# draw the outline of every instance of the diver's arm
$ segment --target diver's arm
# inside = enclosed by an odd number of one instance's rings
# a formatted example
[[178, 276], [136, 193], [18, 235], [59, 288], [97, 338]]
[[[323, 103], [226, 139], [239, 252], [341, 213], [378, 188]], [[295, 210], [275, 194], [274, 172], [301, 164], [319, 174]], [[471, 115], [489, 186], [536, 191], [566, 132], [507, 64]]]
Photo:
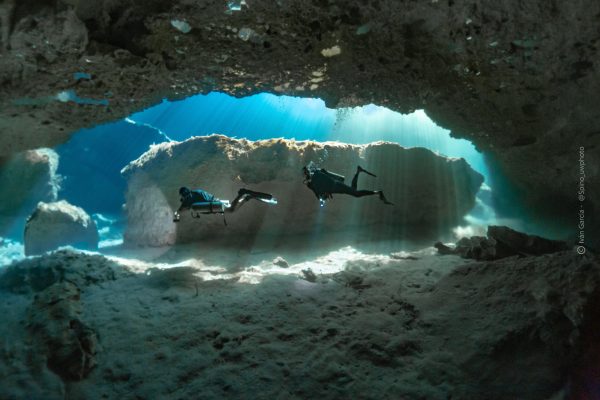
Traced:
[[187, 199], [181, 199], [181, 204], [179, 208], [174, 212], [173, 221], [174, 222], [179, 222], [180, 220], [180, 212], [191, 208], [190, 207], [185, 200]]

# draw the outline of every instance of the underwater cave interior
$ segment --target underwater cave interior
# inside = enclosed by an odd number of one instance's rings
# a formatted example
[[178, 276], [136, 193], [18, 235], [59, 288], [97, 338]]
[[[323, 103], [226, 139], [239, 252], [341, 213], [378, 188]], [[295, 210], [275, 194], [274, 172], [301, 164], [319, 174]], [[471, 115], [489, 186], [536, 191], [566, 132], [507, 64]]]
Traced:
[[600, 400], [600, 263], [598, 258], [600, 157], [600, 1], [549, 1], [245, 0], [0, 0], [0, 399], [89, 400], [119, 399], [452, 400]]
[[[48, 357], [72, 369], [48, 363], [49, 370], [67, 381], [83, 379], [81, 389], [61, 389], [50, 376], [33, 384], [7, 384], [8, 393], [45, 394], [68, 390], [73, 398], [88, 398], [92, 391], [117, 399], [134, 389], [143, 394], [189, 392], [188, 380], [201, 383], [209, 398], [238, 398], [266, 370], [283, 368], [284, 379], [262, 386], [257, 392], [288, 390], [306, 399], [314, 390], [297, 382], [317, 378], [335, 398], [348, 398], [348, 390], [370, 393], [364, 397], [397, 399], [398, 393], [414, 398], [444, 399], [450, 391], [462, 399], [489, 393], [490, 382], [514, 380], [501, 364], [491, 360], [491, 377], [484, 373], [475, 384], [465, 384], [471, 367], [488, 356], [463, 359], [459, 353], [479, 354], [487, 335], [473, 339], [473, 332], [503, 329], [491, 324], [488, 295], [475, 289], [480, 281], [501, 289], [521, 284], [521, 268], [531, 268], [536, 263], [508, 261], [497, 265], [504, 275], [496, 276], [495, 267], [473, 279], [460, 257], [440, 257], [432, 246], [434, 239], [449, 242], [485, 234], [490, 224], [551, 236], [560, 235], [528, 220], [511, 185], [469, 141], [451, 137], [450, 132], [435, 124], [422, 109], [405, 115], [375, 105], [329, 110], [321, 100], [261, 94], [239, 99], [217, 92], [173, 102], [167, 101], [118, 121], [78, 131], [67, 142], [39, 153], [50, 161], [54, 195], [90, 213], [98, 233], [98, 251], [48, 253], [40, 257], [25, 257], [23, 241], [24, 216], [33, 203], [24, 198], [21, 213], [4, 225], [0, 262], [7, 268], [0, 289], [19, 292], [24, 281], [45, 287], [54, 275], [78, 286], [95, 282], [81, 293], [84, 305], [96, 312], [86, 314], [86, 325], [68, 330], [93, 343], [97, 331], [108, 350], [84, 349], [83, 363], [51, 352]], [[419, 186], [435, 187], [424, 192], [433, 197], [434, 209], [450, 202], [451, 224], [435, 221], [423, 240], [412, 239], [410, 231], [391, 229], [385, 218], [398, 223], [388, 206], [375, 199], [348, 199], [369, 204], [371, 208], [345, 207], [340, 220], [334, 205], [343, 200], [337, 194], [321, 206], [301, 185], [300, 159], [349, 175], [357, 165], [344, 165], [350, 160], [366, 165], [377, 177], [361, 177], [359, 188], [383, 185], [389, 199], [420, 197]], [[247, 216], [222, 225], [220, 216], [207, 215], [175, 224], [164, 187], [196, 186], [195, 178], [204, 183], [201, 188], [225, 197], [239, 185], [262, 188], [261, 178], [278, 176], [272, 192], [283, 200], [275, 205], [254, 204], [243, 206]], [[499, 390], [500, 396], [527, 393], [535, 398], [558, 389], [544, 377], [555, 374], [547, 351], [535, 351], [532, 366], [540, 374], [539, 383]], [[190, 359], [190, 365], [214, 365], [211, 372], [190, 376], [189, 369], [174, 357], [180, 339], [204, 350]], [[288, 236], [297, 227], [275, 224], [276, 238], [254, 234], [245, 242], [246, 229], [260, 232], [274, 229], [268, 215], [283, 207], [283, 218], [316, 209], [318, 213], [288, 220], [285, 225], [313, 225]], [[595, 350], [572, 373], [573, 390], [585, 392], [593, 378]], [[481, 176], [471, 196], [472, 205], [453, 213], [461, 194], [447, 188], [464, 185], [459, 175]], [[325, 340], [343, 337], [334, 347], [350, 346], [342, 353], [318, 345], [307, 359], [305, 347], [319, 334]], [[18, 316], [25, 304], [17, 295], [6, 293], [0, 309]], [[113, 372], [149, 377], [150, 381], [174, 383], [142, 386], [112, 376]], [[154, 350], [115, 332], [136, 332], [144, 320], [144, 335]], [[415, 224], [408, 216], [430, 200], [422, 198], [401, 210], [400, 220]], [[221, 234], [225, 241], [196, 240], [204, 225]], [[525, 344], [503, 344], [519, 354], [537, 348], [521, 337]], [[70, 296], [71, 289], [60, 282], [48, 287], [61, 298]], [[435, 383], [446, 369], [461, 371], [440, 386]], [[568, 283], [577, 288], [585, 277], [577, 267]], [[510, 310], [527, 309], [531, 302], [519, 303], [510, 292]], [[439, 353], [440, 345], [461, 350], [454, 359]], [[12, 323], [0, 327], [1, 336], [19, 335]], [[588, 348], [596, 348], [586, 321], [584, 335]], [[11, 346], [4, 365], [23, 356]], [[168, 236], [174, 232], [174, 243], [153, 243], [154, 237]], [[378, 141], [393, 143], [391, 152], [369, 153], [382, 148]], [[444, 171], [459, 158], [467, 163], [445, 175]], [[415, 380], [412, 369], [434, 372]], [[384, 213], [383, 222], [371, 225], [370, 218]], [[125, 312], [125, 320], [112, 315], [117, 306]], [[372, 371], [383, 384], [369, 384]], [[241, 369], [235, 376], [220, 365]], [[128, 361], [114, 361], [118, 354], [127, 354]], [[334, 234], [338, 222], [347, 235]], [[262, 345], [283, 342], [265, 352]], [[149, 368], [157, 360], [169, 367]], [[540, 268], [562, 260], [549, 258]], [[145, 225], [158, 226], [145, 236]], [[144, 311], [150, 298], [154, 313]], [[136, 292], [137, 302], [130, 301], [128, 292]], [[554, 346], [551, 354], [570, 350]], [[101, 369], [86, 361], [97, 358]], [[202, 332], [206, 340], [197, 340], [195, 332]], [[352, 311], [340, 316], [340, 306]], [[241, 162], [237, 170], [228, 164]], [[330, 374], [337, 383], [330, 387]], [[280, 359], [273, 368], [271, 358]], [[297, 366], [288, 371], [287, 362]]]
[[[329, 109], [321, 99], [280, 96], [266, 93], [238, 98], [217, 91], [204, 95], [197, 95], [178, 101], [167, 101], [134, 114], [123, 120], [84, 129], [74, 134], [69, 141], [53, 148], [58, 157], [55, 178], [58, 188], [58, 198], [80, 207], [91, 215], [98, 228], [101, 249], [117, 248], [122, 245], [126, 222], [123, 212], [127, 184], [120, 171], [129, 163], [136, 159], [153, 146], [161, 143], [186, 140], [192, 137], [216, 134], [253, 141], [281, 138], [299, 141], [334, 142], [359, 145], [380, 141], [396, 143], [405, 148], [425, 148], [443, 157], [462, 158], [485, 179], [476, 196], [475, 205], [453, 229], [439, 232], [441, 239], [450, 240], [476, 234], [485, 235], [486, 225], [501, 224], [529, 233], [561, 238], [561, 228], [549, 229], [547, 224], [526, 220], [526, 210], [519, 203], [519, 197], [513, 194], [512, 184], [505, 179], [501, 171], [491, 169], [487, 155], [480, 153], [468, 140], [453, 138], [449, 131], [435, 124], [422, 109], [409, 114], [403, 114], [375, 105], [350, 108]], [[13, 220], [3, 221], [2, 258], [4, 264], [23, 258], [23, 235], [24, 221], [18, 215], [28, 212], [22, 209]], [[382, 174], [392, 175], [398, 172], [400, 165], [388, 164], [389, 170], [377, 171]], [[327, 155], [316, 160], [324, 165], [328, 163]], [[194, 182], [178, 182], [182, 186], [194, 186]], [[421, 185], [428, 185], [432, 182], [423, 181]], [[497, 213], [496, 208], [502, 209], [502, 214]], [[501, 182], [493, 186], [489, 182]], [[203, 188], [210, 191], [218, 188]]]

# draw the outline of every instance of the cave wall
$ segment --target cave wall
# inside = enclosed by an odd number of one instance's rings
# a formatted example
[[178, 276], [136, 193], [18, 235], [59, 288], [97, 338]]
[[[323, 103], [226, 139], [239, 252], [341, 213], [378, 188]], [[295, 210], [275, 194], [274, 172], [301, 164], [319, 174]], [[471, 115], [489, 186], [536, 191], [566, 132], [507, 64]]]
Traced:
[[228, 10], [226, 1], [125, 1], [57, 0], [16, 2], [8, 0], [0, 4], [0, 30], [2, 41], [0, 63], [0, 158], [21, 150], [60, 143], [77, 129], [124, 116], [158, 102], [161, 98], [178, 99], [189, 95], [217, 90], [240, 96], [264, 92], [323, 98], [331, 108], [373, 103], [406, 113], [423, 107], [431, 118], [457, 136], [472, 140], [479, 149], [494, 156], [499, 166], [518, 186], [533, 209], [577, 219], [578, 151], [585, 147], [587, 197], [584, 204], [590, 219], [598, 208], [597, 196], [589, 190], [600, 183], [598, 162], [600, 135], [598, 48], [600, 44], [600, 3], [592, 0], [523, 2], [514, 0], [500, 2], [440, 0], [425, 2], [378, 0], [362, 2], [326, 0], [281, 0], [274, 2], [246, 1], [239, 11]]

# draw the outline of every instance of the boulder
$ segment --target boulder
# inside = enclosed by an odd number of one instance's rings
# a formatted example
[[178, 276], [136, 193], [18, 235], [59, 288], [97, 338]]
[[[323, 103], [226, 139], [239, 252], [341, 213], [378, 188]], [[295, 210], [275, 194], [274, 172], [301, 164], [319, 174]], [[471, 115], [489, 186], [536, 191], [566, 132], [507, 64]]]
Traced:
[[58, 202], [50, 203], [39, 203], [37, 208], [27, 221], [24, 236], [26, 255], [32, 255], [39, 254], [56, 249], [61, 246], [71, 245], [78, 248], [94, 250], [98, 248], [99, 237], [95, 222], [83, 209], [72, 205], [63, 200]]
[[488, 238], [480, 236], [474, 236], [470, 238], [461, 238], [456, 244], [454, 252], [464, 258], [470, 258], [480, 260], [493, 260], [499, 258], [496, 249], [497, 242], [492, 238]]
[[273, 264], [282, 268], [289, 268], [289, 263], [282, 257], [278, 256], [273, 260]]
[[480, 260], [494, 260], [516, 255], [523, 256], [534, 256], [553, 253], [568, 250], [567, 242], [547, 239], [538, 236], [525, 234], [514, 230], [505, 226], [488, 226], [487, 237], [479, 236], [465, 237], [460, 239], [456, 244], [454, 248], [449, 247], [439, 242], [435, 243], [434, 246], [440, 255], [446, 255], [453, 254], [458, 255], [464, 258]]
[[487, 233], [489, 238], [497, 242], [496, 246], [505, 252], [516, 254], [539, 255], [558, 252], [569, 249], [567, 243], [563, 241], [545, 239], [541, 237], [533, 235], [529, 235], [516, 231], [505, 226], [489, 226]]
[[[16, 155], [0, 168], [0, 235], [8, 236], [16, 230], [21, 232], [23, 227], [20, 221], [24, 222], [26, 218], [35, 208], [39, 202], [51, 202], [56, 201], [60, 183], [59, 177], [56, 173], [58, 166], [59, 158], [55, 151], [50, 149], [39, 149], [22, 152]], [[19, 228], [13, 228], [16, 224]]]
[[[121, 171], [129, 183], [126, 198], [127, 229], [124, 242], [135, 245], [157, 246], [225, 237], [253, 241], [260, 235], [276, 241], [286, 241], [290, 238], [321, 236], [320, 240], [330, 240], [335, 236], [370, 239], [399, 239], [421, 235], [428, 237], [437, 236], [440, 231], [457, 225], [475, 204], [475, 196], [484, 178], [463, 160], [443, 157], [423, 148], [404, 148], [397, 144], [381, 142], [364, 145], [355, 145], [278, 139], [258, 141], [238, 140], [219, 135], [192, 138], [180, 143], [174, 142], [158, 144]], [[210, 214], [195, 220], [185, 213], [177, 226], [172, 222], [173, 212], [180, 206], [178, 190], [182, 186], [201, 188], [222, 199], [233, 199], [241, 187], [273, 194], [279, 202], [276, 206], [255, 202], [242, 206], [236, 213], [227, 215], [228, 227], [224, 226], [223, 219]], [[346, 185], [350, 183], [358, 165], [376, 174], [376, 178], [361, 173], [358, 183], [358, 189], [382, 190], [394, 206], [386, 206], [375, 196], [358, 199], [350, 196], [334, 194], [332, 199], [322, 208], [312, 191], [302, 184], [302, 167], [310, 162], [318, 163], [321, 168], [346, 175]]]
[[28, 327], [35, 341], [37, 341], [36, 346], [46, 354], [48, 368], [65, 380], [71, 380], [75, 381], [84, 379], [96, 364], [95, 357], [98, 345], [98, 339], [95, 331], [78, 319], [81, 313], [80, 290], [77, 286], [69, 282], [61, 282], [53, 285], [36, 295], [28, 313]]
[[0, 269], [0, 292], [6, 308], [0, 311], [5, 317], [0, 325], [0, 335], [6, 344], [0, 353], [0, 374], [3, 378], [0, 388], [0, 399], [30, 398], [41, 399], [63, 399], [65, 395], [65, 386], [68, 382], [85, 380], [98, 362], [97, 353], [101, 351], [100, 338], [88, 309], [95, 302], [84, 299], [85, 294], [121, 278], [130, 277], [134, 274], [115, 262], [96, 254], [87, 254], [71, 250], [63, 250], [37, 257], [29, 258]]
[[[433, 324], [420, 332], [421, 337], [439, 336], [433, 340], [439, 345], [428, 348], [438, 350], [442, 348], [450, 353], [451, 367], [445, 365], [444, 370], [460, 370], [462, 374], [460, 380], [462, 388], [452, 394], [451, 398], [466, 399], [535, 399], [566, 398], [581, 399], [595, 397], [578, 394], [577, 384], [584, 382], [592, 387], [597, 380], [598, 334], [598, 302], [600, 298], [600, 265], [596, 256], [590, 255], [580, 256], [574, 250], [521, 258], [507, 258], [495, 261], [470, 262], [458, 267], [435, 284], [433, 290], [425, 295], [419, 294], [415, 301], [416, 306], [423, 310], [424, 325]], [[570, 396], [552, 397], [567, 384]]]

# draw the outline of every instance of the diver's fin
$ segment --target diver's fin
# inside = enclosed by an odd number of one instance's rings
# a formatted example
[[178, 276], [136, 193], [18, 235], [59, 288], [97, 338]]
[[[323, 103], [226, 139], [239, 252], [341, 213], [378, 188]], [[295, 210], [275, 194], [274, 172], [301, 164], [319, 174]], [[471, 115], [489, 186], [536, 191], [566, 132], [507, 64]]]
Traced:
[[272, 204], [274, 205], [278, 203], [276, 199], [272, 197], [269, 199], [257, 197], [254, 198], [257, 200], [268, 204]]
[[364, 169], [360, 166], [357, 166], [357, 172], [363, 172], [371, 176], [376, 177], [376, 175]]
[[243, 188], [238, 191], [238, 195], [242, 195], [243, 194], [248, 195], [253, 198], [270, 200], [274, 197], [271, 194], [260, 192], [253, 191], [248, 189]]

